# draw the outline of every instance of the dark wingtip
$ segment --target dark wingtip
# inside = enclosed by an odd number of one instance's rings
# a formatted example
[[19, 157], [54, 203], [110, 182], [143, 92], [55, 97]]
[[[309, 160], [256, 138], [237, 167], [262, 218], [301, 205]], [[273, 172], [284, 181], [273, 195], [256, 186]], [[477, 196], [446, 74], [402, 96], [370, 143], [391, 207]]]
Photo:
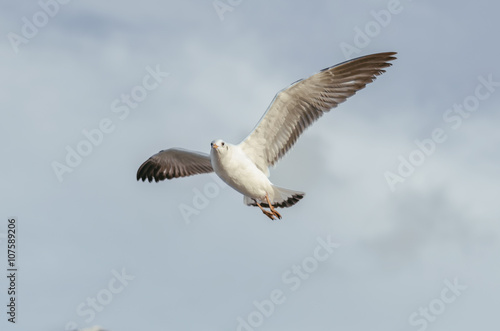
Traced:
[[148, 179], [150, 183], [152, 180], [151, 176], [148, 176], [148, 172], [150, 171], [150, 161], [149, 159], [143, 163], [139, 168], [136, 175], [137, 181], [143, 180], [141, 181], [145, 182], [147, 178]]
[[143, 182], [145, 179], [142, 174], [142, 169], [144, 164], [140, 166], [137, 172], [136, 177], [137, 181], [140, 181], [142, 179]]

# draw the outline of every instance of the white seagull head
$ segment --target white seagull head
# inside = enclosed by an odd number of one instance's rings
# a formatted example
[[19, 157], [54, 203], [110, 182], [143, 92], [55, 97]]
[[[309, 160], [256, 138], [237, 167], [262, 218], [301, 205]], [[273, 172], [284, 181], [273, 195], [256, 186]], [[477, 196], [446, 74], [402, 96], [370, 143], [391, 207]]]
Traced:
[[215, 151], [219, 153], [222, 153], [228, 150], [229, 145], [227, 143], [220, 139], [216, 139], [218, 140], [213, 140], [211, 143], [211, 151]]

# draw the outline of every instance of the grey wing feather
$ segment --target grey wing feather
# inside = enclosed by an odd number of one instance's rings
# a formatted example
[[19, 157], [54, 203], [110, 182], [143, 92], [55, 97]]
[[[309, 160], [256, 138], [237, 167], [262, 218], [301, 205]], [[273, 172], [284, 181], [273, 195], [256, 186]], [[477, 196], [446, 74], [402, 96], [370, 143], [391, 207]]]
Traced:
[[150, 183], [153, 179], [157, 182], [161, 180], [189, 176], [197, 174], [210, 173], [213, 171], [209, 155], [204, 153], [194, 152], [176, 148], [172, 148], [167, 150], [163, 150], [152, 156], [141, 165], [137, 172], [137, 180], [141, 180], [146, 181], [146, 178]]
[[388, 62], [396, 59], [395, 52], [385, 52], [366, 56], [347, 61], [325, 69], [304, 80], [300, 80], [278, 93], [266, 112], [252, 132], [240, 145], [243, 150], [255, 163], [261, 171], [268, 173], [268, 167], [275, 164], [293, 145], [303, 131], [326, 112], [338, 105], [373, 81], [379, 75], [385, 72], [384, 68], [391, 66]]

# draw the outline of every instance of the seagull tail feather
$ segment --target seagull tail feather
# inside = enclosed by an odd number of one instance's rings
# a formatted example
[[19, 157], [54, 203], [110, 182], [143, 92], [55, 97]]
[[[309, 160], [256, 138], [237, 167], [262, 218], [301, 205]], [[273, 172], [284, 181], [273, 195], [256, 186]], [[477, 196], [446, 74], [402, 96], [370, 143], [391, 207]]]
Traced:
[[[290, 207], [297, 203], [298, 201], [304, 197], [305, 193], [300, 191], [291, 190], [273, 185], [273, 189], [274, 191], [272, 203], [273, 207], [282, 207], [280, 208]], [[244, 197], [244, 203], [249, 206], [257, 206], [255, 199], [245, 196]], [[269, 204], [264, 201], [259, 201], [262, 207], [268, 208]]]
[[273, 185], [274, 193], [274, 197], [272, 201], [273, 207], [282, 207], [280, 208], [290, 207], [297, 203], [301, 199], [305, 196], [304, 192], [292, 190], [280, 187]]

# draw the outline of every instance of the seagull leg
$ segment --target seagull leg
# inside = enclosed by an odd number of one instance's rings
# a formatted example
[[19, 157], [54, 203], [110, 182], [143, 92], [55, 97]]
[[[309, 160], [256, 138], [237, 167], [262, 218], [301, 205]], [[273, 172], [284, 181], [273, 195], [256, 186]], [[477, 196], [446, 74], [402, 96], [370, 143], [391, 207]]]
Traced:
[[262, 212], [272, 220], [276, 219], [273, 217], [276, 216], [272, 213], [266, 210], [261, 206], [257, 200], [254, 201], [256, 202], [258, 207], [262, 210]]
[[277, 219], [281, 219], [282, 217], [275, 209], [272, 205], [268, 196], [266, 192], [266, 199], [269, 205], [271, 212], [277, 217], [279, 218]]

